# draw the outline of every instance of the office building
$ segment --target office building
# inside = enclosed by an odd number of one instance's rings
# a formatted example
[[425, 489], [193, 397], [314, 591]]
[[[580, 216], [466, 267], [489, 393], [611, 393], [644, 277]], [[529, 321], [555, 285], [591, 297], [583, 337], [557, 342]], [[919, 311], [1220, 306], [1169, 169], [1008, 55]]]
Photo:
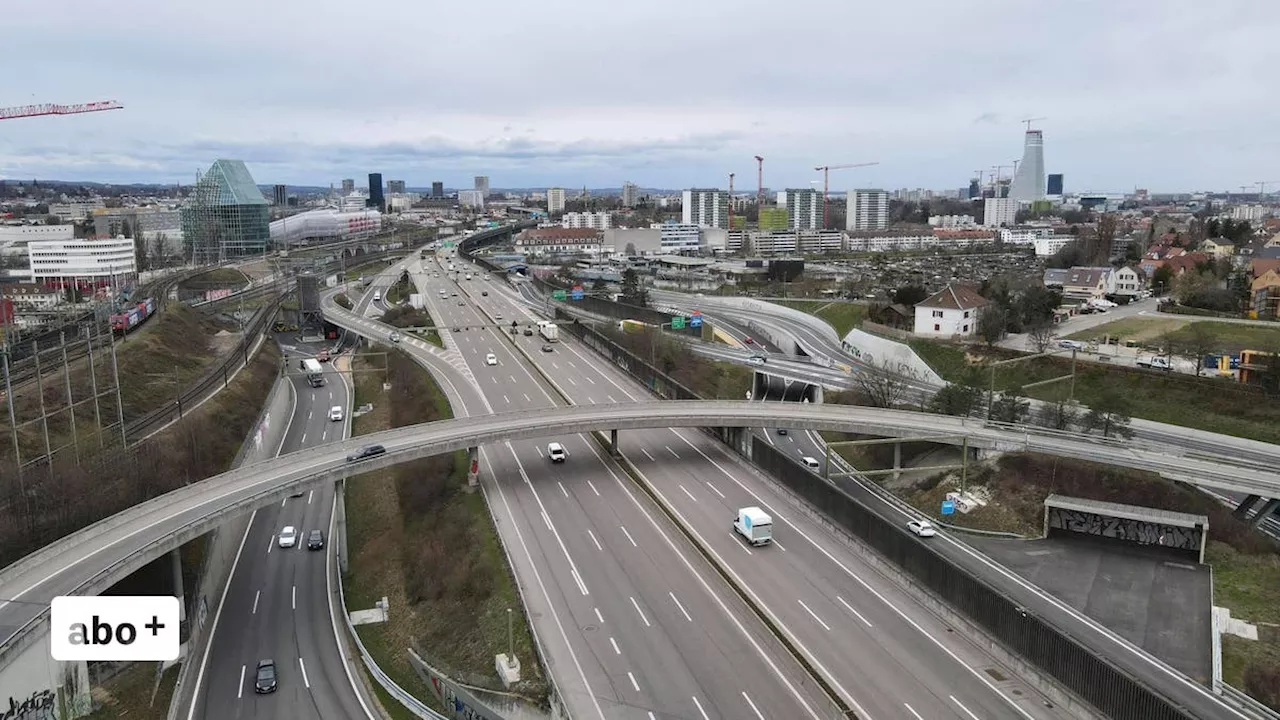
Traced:
[[984, 202], [984, 208], [983, 225], [987, 227], [1002, 227], [1011, 226], [1016, 223], [1016, 217], [1019, 201], [1011, 197], [1006, 198], [987, 198]]
[[660, 232], [660, 245], [662, 253], [678, 254], [697, 253], [702, 249], [703, 237], [701, 229], [696, 225], [688, 225], [669, 222], [655, 225]]
[[486, 195], [479, 190], [460, 190], [458, 193], [458, 202], [461, 207], [466, 208], [482, 210], [485, 206]]
[[886, 228], [888, 224], [888, 193], [881, 189], [855, 189], [848, 192], [847, 201], [846, 230], [853, 231], [879, 230]]
[[65, 203], [54, 203], [49, 205], [49, 214], [58, 217], [61, 222], [68, 223], [88, 219], [94, 211], [105, 207], [104, 201], [100, 199], [92, 200], [75, 200]]
[[282, 184], [275, 184], [273, 187], [273, 204], [282, 207], [287, 204], [287, 195], [286, 186]]
[[431, 198], [444, 198], [444, 186], [442, 181], [432, 181]]
[[1024, 154], [1015, 174], [1007, 196], [1017, 202], [1028, 203], [1043, 199], [1046, 188], [1043, 150], [1043, 139], [1042, 132], [1038, 130], [1028, 130], [1025, 135]]
[[406, 192], [406, 185], [404, 180], [389, 180], [387, 183], [387, 194], [402, 194]]
[[341, 182], [341, 192], [343, 196], [353, 193], [355, 189], [354, 179], [343, 179]]
[[270, 224], [270, 232], [273, 243], [278, 246], [287, 247], [344, 239], [362, 239], [376, 234], [381, 228], [381, 214], [378, 210], [362, 208], [347, 212], [331, 208], [308, 211], [275, 221]]
[[1047, 180], [1046, 194], [1050, 196], [1061, 196], [1063, 193], [1063, 174], [1060, 173], [1056, 174], [1048, 174]]
[[777, 207], [785, 207], [789, 218], [789, 225], [790, 229], [809, 230], [821, 228], [823, 223], [823, 192], [810, 188], [805, 189], [786, 189], [777, 193]]
[[125, 238], [95, 240], [83, 239], [34, 241], [28, 244], [30, 281], [51, 288], [75, 287], [85, 290], [106, 287], [120, 287], [134, 283], [137, 271], [135, 262], [136, 252], [134, 239]]
[[219, 159], [197, 179], [181, 211], [185, 255], [190, 262], [197, 265], [215, 264], [235, 258], [266, 253], [270, 245], [269, 222], [270, 206], [242, 160]]
[[565, 192], [563, 188], [549, 188], [547, 192], [548, 213], [552, 215], [563, 213], [565, 206]]
[[621, 202], [623, 206], [629, 208], [636, 206], [638, 199], [638, 194], [639, 187], [635, 184], [628, 181], [623, 183], [621, 193]]
[[381, 212], [385, 213], [386, 205], [383, 186], [383, 182], [381, 173], [370, 173], [368, 177], [369, 185], [369, 198], [367, 203], [368, 207], [377, 209]]
[[686, 225], [696, 225], [700, 227], [706, 227], [727, 229], [729, 217], [729, 196], [727, 192], [716, 189], [698, 189], [683, 190], [682, 197], [682, 222]]
[[474, 190], [478, 191], [486, 198], [490, 195], [489, 176], [474, 176]]
[[975, 178], [970, 181], [967, 191], [967, 197], [970, 199], [981, 197], [982, 195], [981, 183], [980, 178]]

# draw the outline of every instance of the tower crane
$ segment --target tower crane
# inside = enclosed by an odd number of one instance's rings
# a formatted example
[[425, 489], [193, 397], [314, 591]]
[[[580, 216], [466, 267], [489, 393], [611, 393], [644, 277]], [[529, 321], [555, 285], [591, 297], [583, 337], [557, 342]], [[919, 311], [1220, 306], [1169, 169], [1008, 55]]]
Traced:
[[877, 161], [861, 163], [814, 167], [815, 171], [819, 170], [823, 172], [823, 230], [827, 229], [828, 223], [829, 187], [829, 171], [862, 167], [874, 166], [879, 164]]
[[41, 104], [0, 108], [0, 120], [53, 115], [65, 115], [123, 109], [123, 105], [116, 101], [110, 100], [68, 105], [54, 104]]
[[1259, 185], [1259, 203], [1263, 202], [1263, 199], [1266, 193], [1265, 189], [1267, 185], [1273, 185], [1280, 181], [1259, 181], [1253, 184]]
[[1027, 124], [1027, 132], [1031, 132], [1031, 123], [1034, 122], [1047, 119], [1046, 117], [1035, 117], [1019, 120]]
[[753, 157], [757, 161], [758, 167], [758, 178], [757, 201], [757, 214], [763, 206], [763, 157], [758, 155]]
[[733, 231], [733, 203], [734, 181], [736, 173], [728, 173], [729, 182], [728, 186], [729, 202], [728, 225], [728, 230]]

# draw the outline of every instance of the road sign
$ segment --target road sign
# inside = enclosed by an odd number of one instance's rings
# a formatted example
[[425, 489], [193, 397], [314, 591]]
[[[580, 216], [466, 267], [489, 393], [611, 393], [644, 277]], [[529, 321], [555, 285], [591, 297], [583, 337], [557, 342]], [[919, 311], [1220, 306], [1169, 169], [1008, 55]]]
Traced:
[[685, 329], [685, 318], [682, 316], [673, 316], [671, 322], [671, 329], [676, 330]]
[[955, 510], [955, 503], [951, 500], [943, 500], [941, 504], [941, 514], [945, 515], [949, 515], [954, 514]]
[[566, 300], [567, 296], [566, 291], [562, 290], [554, 290], [552, 294], [552, 298], [558, 301], [562, 301]]
[[694, 311], [689, 319], [689, 326], [693, 328], [698, 328], [702, 327], [702, 316], [700, 312]]
[[584, 291], [582, 286], [574, 286], [571, 290], [571, 294], [570, 296], [572, 300], [582, 300], [584, 296]]

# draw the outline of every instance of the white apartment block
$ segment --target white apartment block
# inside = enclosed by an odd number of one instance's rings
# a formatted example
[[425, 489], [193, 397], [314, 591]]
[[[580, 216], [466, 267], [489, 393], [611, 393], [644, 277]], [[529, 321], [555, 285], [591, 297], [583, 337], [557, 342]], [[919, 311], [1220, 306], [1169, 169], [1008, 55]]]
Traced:
[[558, 188], [548, 188], [547, 194], [548, 214], [556, 214], [564, 212], [565, 206], [565, 189], [556, 187]]
[[70, 222], [87, 219], [94, 211], [105, 208], [104, 202], [100, 199], [77, 201], [49, 205], [49, 213], [57, 217], [63, 222]]
[[1268, 210], [1264, 205], [1258, 204], [1247, 204], [1245, 205], [1238, 205], [1231, 208], [1230, 215], [1231, 219], [1238, 221], [1247, 221], [1254, 223], [1263, 219], [1269, 214]]
[[971, 227], [976, 226], [976, 220], [974, 216], [970, 215], [937, 215], [928, 217], [928, 224], [932, 227], [950, 228], [963, 227]]
[[623, 206], [629, 208], [633, 207], [637, 204], [639, 195], [639, 187], [634, 183], [627, 181], [622, 184], [621, 193], [621, 202]]
[[724, 251], [731, 253], [741, 253], [744, 235], [748, 240], [752, 254], [766, 255], [773, 254], [817, 254], [829, 252], [842, 252], [846, 246], [846, 236], [839, 230], [799, 230], [767, 232], [734, 230], [728, 233]]
[[847, 201], [846, 229], [850, 231], [880, 230], [886, 228], [888, 224], [888, 195], [883, 189], [856, 189], [848, 192]]
[[1078, 239], [1076, 236], [1067, 235], [1063, 236], [1054, 235], [1046, 237], [1036, 237], [1033, 241], [1036, 256], [1041, 257], [1046, 257], [1054, 255], [1070, 243]]
[[1020, 203], [1015, 198], [986, 198], [984, 205], [984, 220], [983, 225], [987, 227], [998, 227], [1013, 226], [1016, 222], [1016, 214]]
[[697, 225], [689, 224], [665, 223], [655, 223], [650, 226], [660, 231], [660, 241], [662, 253], [678, 253], [699, 252], [702, 248], [702, 230]]
[[458, 201], [460, 206], [464, 208], [480, 209], [484, 209], [487, 192], [479, 190], [460, 190], [458, 193]]
[[727, 192], [716, 189], [698, 189], [683, 190], [682, 197], [682, 223], [686, 225], [696, 225], [700, 227], [727, 228], [729, 215], [729, 196]]
[[808, 189], [785, 189], [777, 193], [777, 205], [787, 209], [789, 227], [799, 230], [815, 230], [823, 227], [823, 192], [810, 188]]
[[953, 248], [962, 248], [994, 242], [994, 237], [990, 236], [941, 237], [931, 234], [916, 234], [914, 235], [852, 235], [848, 237], [846, 247], [849, 252], [886, 252], [923, 250], [940, 247]]
[[570, 228], [608, 229], [612, 227], [612, 213], [604, 212], [583, 213], [575, 212], [564, 214], [559, 223], [561, 227]]
[[29, 245], [29, 263], [31, 280], [37, 283], [60, 286], [71, 285], [114, 284], [113, 279], [122, 279], [137, 274], [135, 244], [133, 239], [117, 238], [98, 240], [81, 239], [32, 241]]

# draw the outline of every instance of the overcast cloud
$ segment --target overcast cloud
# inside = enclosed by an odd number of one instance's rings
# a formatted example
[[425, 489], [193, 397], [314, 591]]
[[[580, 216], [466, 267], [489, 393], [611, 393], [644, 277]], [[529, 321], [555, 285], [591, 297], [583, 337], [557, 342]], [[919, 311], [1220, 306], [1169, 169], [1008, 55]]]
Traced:
[[1225, 190], [1280, 177], [1280, 94], [1275, 92], [1280, 56], [1280, 3], [1275, 0], [978, 0], [839, 1], [715, 0], [566, 0], [458, 2], [314, 0], [294, 1], [47, 0], [10, 7], [2, 33], [7, 64], [0, 105], [118, 99], [127, 109], [75, 116], [19, 119], [0, 122], [0, 178], [186, 183], [219, 156], [243, 159], [260, 183], [324, 185], [376, 171], [421, 187], [435, 180], [469, 188], [472, 175], [488, 174], [493, 187], [617, 186], [627, 179], [648, 187], [720, 186], [754, 186], [755, 154], [765, 156], [765, 184], [774, 188], [808, 186], [817, 165], [880, 161], [877, 167], [832, 173], [833, 190], [857, 186], [958, 188], [974, 173], [1021, 158], [1023, 117], [1042, 116], [1047, 170], [1066, 173], [1067, 190]]

